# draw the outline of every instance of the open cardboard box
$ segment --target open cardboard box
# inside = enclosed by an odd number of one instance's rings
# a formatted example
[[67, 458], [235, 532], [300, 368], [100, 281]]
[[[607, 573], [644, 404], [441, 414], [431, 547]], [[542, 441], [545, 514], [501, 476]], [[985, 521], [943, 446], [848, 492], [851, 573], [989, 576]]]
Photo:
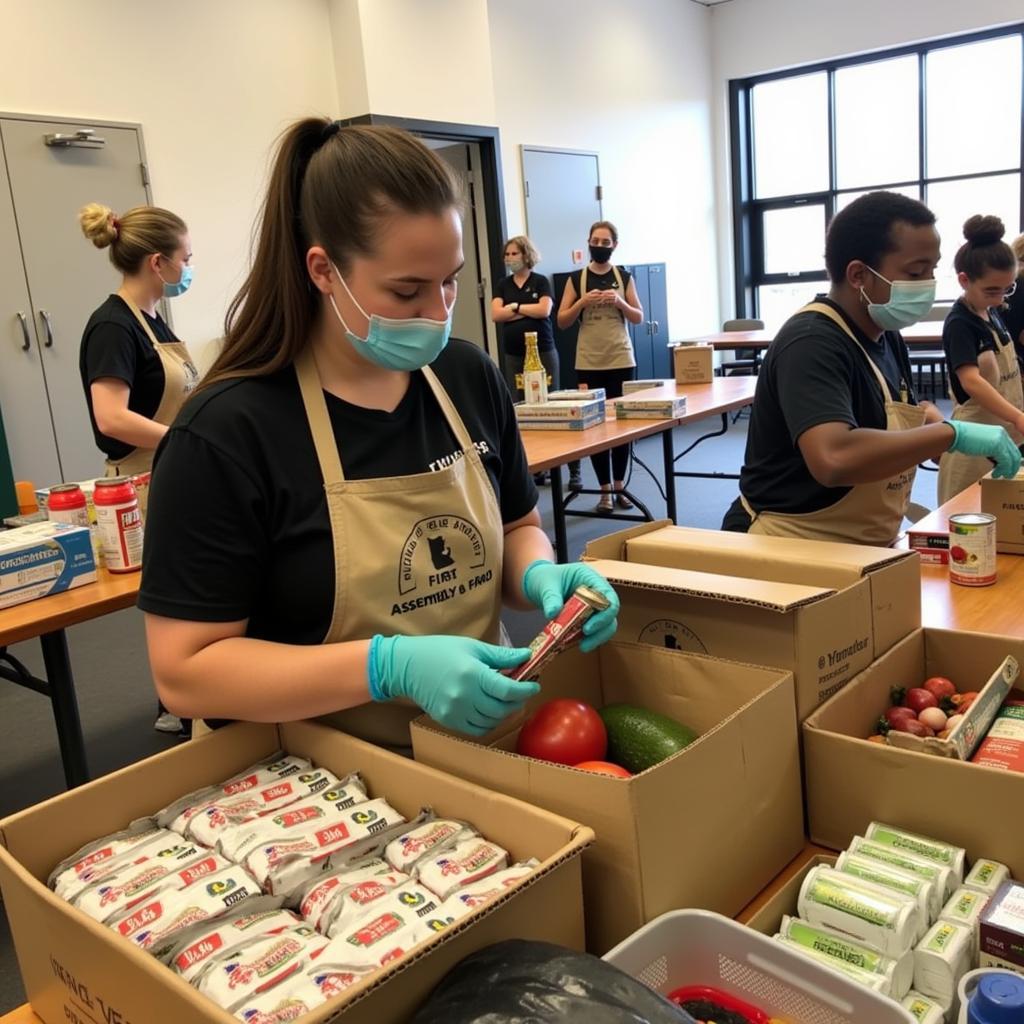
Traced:
[[776, 888], [774, 892], [751, 912], [738, 915], [737, 920], [749, 927], [766, 935], [773, 936], [778, 933], [784, 915], [798, 916], [798, 902], [800, 890], [807, 875], [818, 866], [834, 867], [838, 854], [816, 853], [808, 858], [801, 868], [783, 883]]
[[993, 479], [990, 473], [981, 480], [981, 511], [996, 516], [996, 546], [998, 552], [1014, 554], [1024, 554], [1024, 469], [1016, 477], [1009, 479]]
[[346, 1024], [407, 1021], [441, 978], [464, 957], [489, 944], [513, 937], [546, 940], [581, 949], [583, 944], [580, 853], [594, 839], [591, 829], [439, 772], [318, 724], [303, 722], [278, 725], [237, 724], [141, 762], [0, 821], [0, 882], [25, 988], [33, 1008], [46, 1024], [74, 1021], [91, 1024], [227, 1024], [235, 1019], [160, 963], [59, 898], [46, 887], [45, 878], [56, 863], [88, 841], [122, 828], [131, 820], [154, 812], [185, 793], [228, 777], [279, 749], [306, 756], [340, 775], [359, 769], [373, 794], [383, 795], [408, 818], [429, 804], [438, 814], [471, 821], [484, 835], [507, 848], [515, 861], [537, 856], [541, 866], [502, 896], [301, 1020], [316, 1024], [344, 1015]]
[[598, 840], [584, 855], [584, 897], [588, 949], [600, 955], [657, 915], [674, 908], [697, 907], [734, 915], [791, 860], [803, 845], [803, 823], [792, 677], [791, 673], [659, 649], [647, 645], [612, 642], [585, 656], [577, 648], [563, 653], [541, 674], [541, 691], [528, 710], [557, 697], [576, 697], [596, 707], [625, 701], [666, 715], [698, 731], [700, 738], [668, 760], [625, 780], [519, 756], [515, 752], [521, 717], [485, 739], [489, 746], [449, 733], [425, 716], [413, 721], [412, 733], [416, 759], [589, 824]]
[[626, 639], [725, 658], [736, 658], [791, 670], [795, 678], [797, 713], [800, 721], [869, 664], [920, 624], [920, 573], [918, 556], [913, 552], [810, 541], [802, 541], [675, 527], [662, 520], [590, 541], [583, 556], [616, 586], [622, 599], [618, 635]]
[[891, 687], [917, 685], [934, 674], [949, 677], [960, 691], [980, 690], [1009, 655], [1024, 663], [1024, 639], [926, 628], [912, 633], [808, 718], [803, 726], [805, 777], [811, 840], [831, 849], [843, 849], [874, 820], [895, 822], [907, 830], [937, 837], [966, 848], [969, 861], [983, 856], [1007, 864], [1014, 878], [1024, 876], [1024, 775], [866, 741], [879, 717], [889, 705]]

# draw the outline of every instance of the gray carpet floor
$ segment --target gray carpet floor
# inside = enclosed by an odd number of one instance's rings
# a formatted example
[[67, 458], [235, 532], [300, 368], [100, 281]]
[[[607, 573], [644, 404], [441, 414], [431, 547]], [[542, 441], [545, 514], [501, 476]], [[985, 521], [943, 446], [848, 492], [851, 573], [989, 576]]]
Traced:
[[[153, 731], [156, 703], [145, 651], [141, 613], [131, 609], [71, 628], [67, 635], [73, 664], [90, 769], [95, 777], [175, 745], [179, 739]], [[49, 702], [44, 697], [0, 681], [0, 818], [63, 791], [64, 782]], [[738, 490], [734, 480], [679, 480], [677, 488], [679, 525], [716, 530]], [[677, 465], [679, 470], [737, 472], [742, 460], [748, 420], [743, 417], [723, 435], [704, 442]], [[21, 1004], [25, 997], [5, 916], [0, 912], [0, 1014]], [[630, 524], [616, 524], [614, 520], [577, 518], [568, 522], [570, 557], [577, 558], [589, 540]], [[657, 484], [635, 460], [629, 487], [658, 517], [664, 515], [665, 505]], [[509, 613], [504, 617], [514, 643], [528, 643], [543, 624], [539, 612]], [[914, 501], [930, 509], [936, 505], [936, 473], [919, 472], [914, 488]], [[638, 443], [635, 454], [662, 480], [662, 449], [657, 438]], [[695, 438], [719, 425], [717, 419], [675, 431], [675, 451], [680, 452]], [[37, 642], [18, 644], [10, 650], [39, 675], [44, 672]], [[550, 490], [542, 487], [540, 505], [546, 529], [551, 533]], [[584, 463], [584, 486], [597, 487], [589, 461]], [[580, 498], [578, 507], [589, 508], [596, 498]]]

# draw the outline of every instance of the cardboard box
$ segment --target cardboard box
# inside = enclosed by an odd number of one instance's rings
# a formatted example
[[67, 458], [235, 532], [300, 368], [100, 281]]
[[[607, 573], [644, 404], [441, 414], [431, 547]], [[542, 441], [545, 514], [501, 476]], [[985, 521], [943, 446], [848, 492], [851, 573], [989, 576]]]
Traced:
[[710, 383], [713, 378], [713, 348], [708, 345], [678, 345], [672, 348], [675, 382], [681, 384]]
[[747, 926], [765, 935], [774, 936], [777, 932], [785, 915], [798, 916], [798, 900], [801, 887], [807, 875], [818, 866], [834, 867], [837, 858], [835, 854], [816, 853], [807, 858], [803, 865], [752, 911], [747, 911], [737, 916], [737, 920]]
[[981, 511], [997, 516], [997, 551], [1004, 553], [1024, 554], [1024, 469], [1013, 479], [993, 479], [990, 474], [981, 480]]
[[341, 1015], [347, 1024], [407, 1021], [441, 978], [468, 953], [503, 939], [518, 937], [546, 940], [581, 949], [583, 938], [579, 853], [594, 839], [590, 829], [436, 771], [320, 725], [302, 722], [278, 725], [234, 725], [99, 779], [0, 822], [0, 884], [28, 998], [45, 1024], [62, 1024], [67, 1021], [149, 1024], [228, 1024], [234, 1019], [154, 959], [55, 896], [44, 884], [48, 873], [59, 860], [89, 840], [123, 827], [130, 819], [151, 813], [190, 790], [224, 779], [278, 749], [301, 754], [341, 775], [358, 768], [373, 793], [384, 795], [409, 818], [428, 804], [440, 815], [469, 819], [517, 860], [536, 855], [542, 863], [535, 873], [509, 889], [508, 895], [472, 913], [465, 922], [425, 942], [407, 956], [302, 1019], [305, 1024], [318, 1024]]
[[912, 633], [808, 718], [803, 727], [805, 778], [811, 840], [831, 849], [843, 849], [874, 820], [898, 823], [902, 828], [964, 847], [970, 861], [985, 857], [1007, 864], [1013, 877], [1024, 878], [1024, 780], [1024, 773], [1010, 772], [865, 741], [889, 703], [891, 687], [917, 685], [933, 675], [948, 676], [961, 691], [980, 689], [1008, 655], [1024, 662], [1024, 639], [925, 628]]
[[541, 403], [518, 403], [515, 407], [518, 424], [521, 429], [566, 430], [581, 430], [604, 423], [605, 415], [605, 399], [592, 399], [586, 398], [577, 400], [558, 400]]
[[575, 401], [596, 399], [604, 402], [606, 398], [606, 388], [596, 388], [565, 389], [549, 392], [547, 398], [548, 402], [557, 401]]
[[984, 911], [979, 924], [979, 966], [1001, 968], [1024, 974], [1024, 885], [1014, 881], [1007, 881], [1001, 886]]
[[619, 618], [619, 636], [627, 639], [724, 658], [742, 658], [794, 672], [798, 719], [804, 717], [920, 623], [920, 582], [918, 557], [911, 552], [673, 527], [663, 521], [608, 535], [588, 543], [583, 556], [616, 585], [624, 602]]
[[655, 388], [674, 387], [676, 383], [674, 379], [637, 379], [623, 382], [622, 392], [625, 397], [639, 391]]
[[0, 609], [95, 582], [97, 578], [96, 563], [89, 529], [55, 522], [44, 521], [0, 532]]
[[733, 915], [767, 884], [803, 845], [803, 824], [791, 673], [613, 641], [587, 656], [574, 649], [559, 656], [541, 676], [542, 690], [531, 707], [557, 697], [575, 697], [597, 707], [622, 701], [660, 712], [697, 730], [701, 737], [683, 751], [631, 779], [614, 778], [519, 756], [514, 752], [522, 719], [490, 736], [488, 746], [448, 733], [424, 716], [412, 723], [415, 758], [559, 813], [571, 812], [595, 830], [598, 842], [584, 854], [584, 897], [588, 949], [600, 955], [657, 915], [681, 907], [698, 907]]
[[632, 397], [625, 397], [613, 400], [616, 419], [672, 419], [684, 416], [686, 412], [686, 395], [674, 395], [661, 398], [647, 397], [639, 393]]
[[922, 563], [929, 564], [948, 565], [949, 559], [949, 531], [918, 530], [912, 527], [908, 532], [908, 544], [910, 549], [917, 552]]

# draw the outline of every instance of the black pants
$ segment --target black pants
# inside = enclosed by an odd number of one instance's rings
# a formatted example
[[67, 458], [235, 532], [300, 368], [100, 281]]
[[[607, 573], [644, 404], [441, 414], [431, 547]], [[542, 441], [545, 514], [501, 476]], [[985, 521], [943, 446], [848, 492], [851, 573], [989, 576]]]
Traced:
[[[593, 389], [603, 387], [608, 400], [622, 396], [624, 382], [634, 379], [636, 374], [635, 367], [618, 369], [602, 370], [576, 369], [579, 383]], [[624, 481], [632, 445], [627, 444], [591, 456], [591, 463], [598, 480], [602, 486], [608, 485], [613, 481]]]

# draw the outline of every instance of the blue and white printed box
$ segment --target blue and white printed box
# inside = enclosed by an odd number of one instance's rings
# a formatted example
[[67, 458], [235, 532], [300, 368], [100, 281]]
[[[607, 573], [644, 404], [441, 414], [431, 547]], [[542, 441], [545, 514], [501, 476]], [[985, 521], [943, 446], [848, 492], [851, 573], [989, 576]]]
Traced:
[[0, 532], [0, 609], [97, 581], [97, 570], [89, 530], [81, 527], [47, 521]]
[[663, 379], [642, 379], [623, 382], [623, 395], [628, 396], [639, 391], [670, 386], [674, 389], [676, 382], [673, 377], [672, 379], [665, 378]]

